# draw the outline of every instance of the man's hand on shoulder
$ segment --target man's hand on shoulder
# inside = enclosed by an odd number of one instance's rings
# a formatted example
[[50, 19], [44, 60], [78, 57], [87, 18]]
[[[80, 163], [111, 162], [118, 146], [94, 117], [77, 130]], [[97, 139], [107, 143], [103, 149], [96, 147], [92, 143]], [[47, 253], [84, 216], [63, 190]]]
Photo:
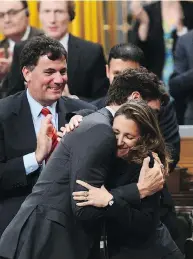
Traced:
[[80, 115], [77, 115], [73, 116], [68, 124], [65, 124], [65, 126], [60, 128], [60, 131], [57, 132], [57, 136], [58, 136], [57, 140], [60, 141], [63, 136], [67, 133], [72, 131], [76, 128], [78, 127], [81, 122], [83, 117]]

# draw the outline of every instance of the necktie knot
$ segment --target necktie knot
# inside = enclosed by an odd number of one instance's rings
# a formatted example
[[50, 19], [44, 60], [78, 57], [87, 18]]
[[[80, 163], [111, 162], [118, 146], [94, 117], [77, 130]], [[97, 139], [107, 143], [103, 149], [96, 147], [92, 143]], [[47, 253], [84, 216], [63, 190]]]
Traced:
[[51, 114], [50, 110], [48, 108], [44, 107], [45, 108], [42, 108], [41, 112], [44, 116], [48, 116], [46, 115]]

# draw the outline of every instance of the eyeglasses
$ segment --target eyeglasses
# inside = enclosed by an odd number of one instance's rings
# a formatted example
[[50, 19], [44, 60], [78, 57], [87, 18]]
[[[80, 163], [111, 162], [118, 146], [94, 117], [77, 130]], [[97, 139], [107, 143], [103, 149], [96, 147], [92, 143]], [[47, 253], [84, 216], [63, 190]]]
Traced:
[[6, 14], [11, 18], [12, 18], [22, 11], [26, 9], [27, 8], [23, 8], [18, 10], [12, 9], [11, 9], [4, 13], [2, 12], [0, 12], [0, 19], [3, 19], [4, 18]]

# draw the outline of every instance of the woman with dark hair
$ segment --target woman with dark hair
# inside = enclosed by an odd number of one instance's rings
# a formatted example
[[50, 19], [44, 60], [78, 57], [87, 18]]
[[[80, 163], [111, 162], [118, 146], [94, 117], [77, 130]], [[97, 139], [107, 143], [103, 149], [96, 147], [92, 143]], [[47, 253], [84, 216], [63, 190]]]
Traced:
[[[152, 196], [141, 199], [141, 205], [131, 204], [127, 201], [127, 197], [123, 197], [126, 205], [120, 208], [119, 214], [108, 213], [108, 208], [119, 202], [113, 198], [113, 192], [107, 190], [113, 189], [125, 184], [138, 182], [140, 168], [144, 159], [150, 155], [150, 164], [154, 163], [152, 154], [159, 156], [164, 168], [163, 172], [166, 177], [170, 158], [160, 131], [156, 117], [152, 109], [143, 101], [130, 100], [127, 104], [122, 105], [115, 114], [113, 125], [113, 130], [116, 136], [117, 142], [117, 155], [120, 159], [120, 163], [116, 164], [117, 168], [114, 167], [116, 174], [111, 173], [111, 184], [100, 188], [96, 188], [82, 181], [76, 182], [85, 187], [88, 191], [77, 192], [73, 193], [73, 197], [77, 202], [77, 206], [92, 206], [106, 208], [106, 216], [108, 219], [106, 223], [108, 250], [110, 258], [115, 259], [126, 259], [130, 258], [135, 259], [159, 259], [164, 258], [171, 259], [183, 258], [183, 256], [176, 246], [171, 237], [168, 231], [165, 232], [165, 236], [159, 232], [159, 207], [160, 193], [156, 193]], [[143, 218], [149, 217], [149, 224], [144, 225]], [[130, 169], [128, 172], [128, 162], [130, 165]], [[121, 168], [121, 174], [117, 173]], [[125, 163], [125, 173], [123, 169]]]

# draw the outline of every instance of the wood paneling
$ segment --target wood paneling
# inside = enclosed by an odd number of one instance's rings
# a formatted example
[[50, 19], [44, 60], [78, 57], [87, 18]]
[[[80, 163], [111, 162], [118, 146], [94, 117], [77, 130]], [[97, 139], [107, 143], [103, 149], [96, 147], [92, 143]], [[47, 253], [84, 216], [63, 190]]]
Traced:
[[180, 167], [184, 167], [187, 168], [189, 173], [193, 174], [193, 137], [181, 137], [181, 149], [180, 160], [178, 164]]

